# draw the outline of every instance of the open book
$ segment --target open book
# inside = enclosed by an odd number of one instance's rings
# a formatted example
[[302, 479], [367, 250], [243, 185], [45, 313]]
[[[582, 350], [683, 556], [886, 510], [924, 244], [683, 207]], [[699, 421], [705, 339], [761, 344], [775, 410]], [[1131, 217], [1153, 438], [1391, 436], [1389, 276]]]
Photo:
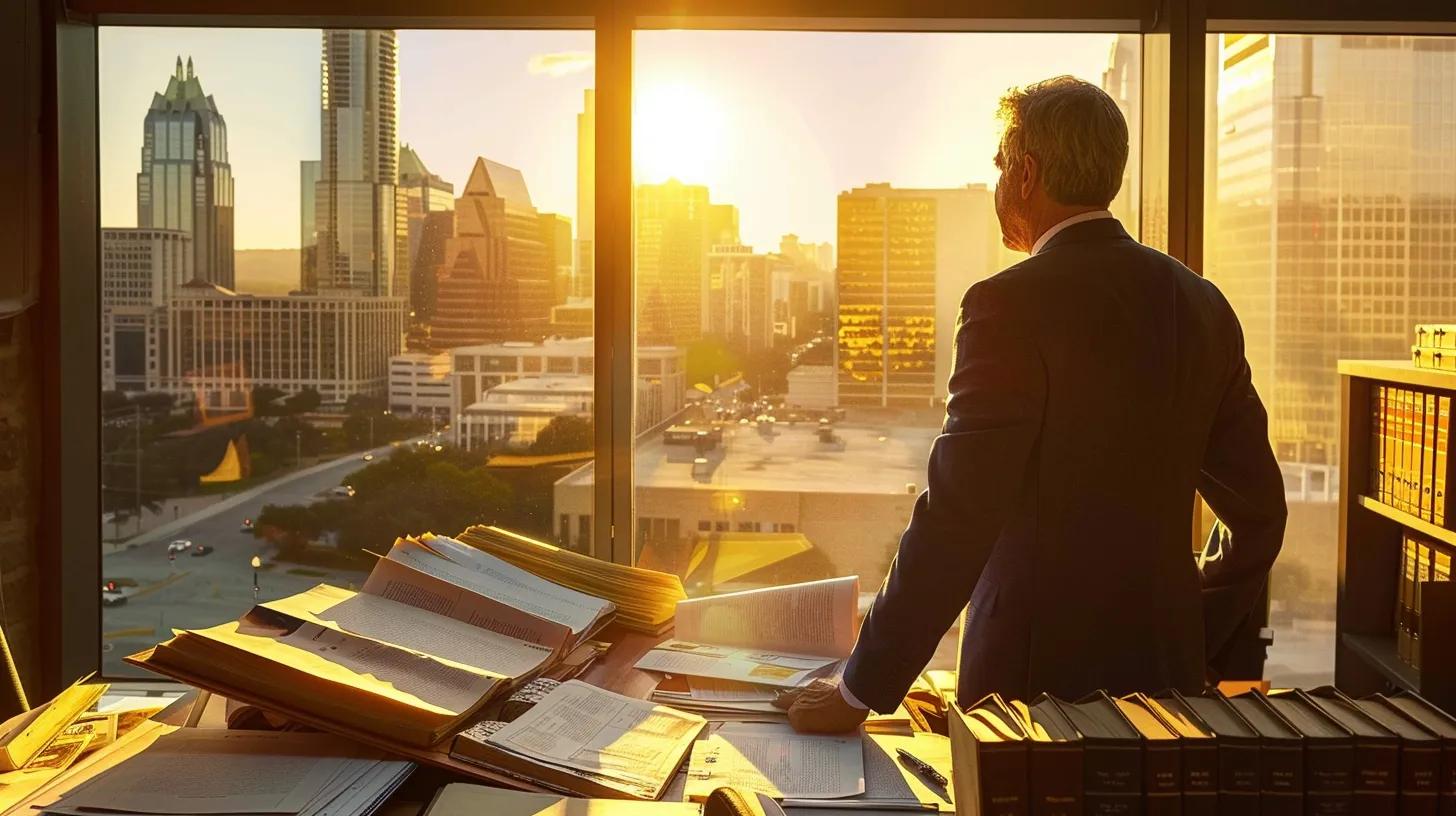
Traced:
[[857, 633], [858, 576], [839, 578], [683, 600], [676, 606], [677, 637], [650, 651], [636, 663], [637, 668], [668, 674], [710, 678], [779, 687], [797, 687], [830, 673], [851, 653]]
[[604, 798], [658, 800], [681, 766], [692, 745], [707, 724], [702, 717], [613, 693], [572, 679], [556, 687], [512, 721], [483, 721], [458, 736], [451, 751], [452, 757], [491, 768], [569, 794]]
[[508, 689], [536, 675], [611, 618], [614, 608], [610, 603], [551, 583], [489, 555], [444, 538], [432, 537], [422, 541], [401, 538], [375, 568], [360, 593], [323, 585], [291, 597], [261, 604], [239, 620], [200, 630], [184, 631], [129, 662], [235, 697], [241, 692], [247, 698], [411, 746], [429, 747], [462, 728], [474, 714]]

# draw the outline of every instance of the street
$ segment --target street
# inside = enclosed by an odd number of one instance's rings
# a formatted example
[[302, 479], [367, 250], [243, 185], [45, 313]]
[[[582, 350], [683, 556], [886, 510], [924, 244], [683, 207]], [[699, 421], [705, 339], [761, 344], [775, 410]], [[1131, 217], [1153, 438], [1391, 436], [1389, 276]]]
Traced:
[[[167, 638], [173, 628], [201, 628], [235, 619], [251, 606], [253, 571], [249, 562], [255, 554], [263, 558], [264, 568], [258, 572], [261, 601], [296, 593], [322, 582], [358, 587], [366, 573], [321, 569], [285, 563], [274, 563], [270, 545], [240, 530], [244, 518], [256, 519], [264, 504], [301, 504], [315, 499], [318, 493], [347, 481], [348, 476], [366, 466], [361, 450], [314, 468], [284, 476], [245, 493], [246, 499], [224, 499], [168, 526], [138, 537], [132, 548], [113, 551], [109, 544], [102, 549], [102, 580], [136, 584], [122, 587], [129, 596], [125, 605], [102, 608], [102, 665], [107, 676], [139, 675], [121, 659]], [[211, 545], [215, 550], [203, 557], [180, 552], [172, 562], [168, 560], [168, 542], [188, 538], [196, 545]], [[368, 451], [378, 457], [386, 456], [394, 449], [388, 445]], [[383, 549], [392, 542], [380, 542]]]

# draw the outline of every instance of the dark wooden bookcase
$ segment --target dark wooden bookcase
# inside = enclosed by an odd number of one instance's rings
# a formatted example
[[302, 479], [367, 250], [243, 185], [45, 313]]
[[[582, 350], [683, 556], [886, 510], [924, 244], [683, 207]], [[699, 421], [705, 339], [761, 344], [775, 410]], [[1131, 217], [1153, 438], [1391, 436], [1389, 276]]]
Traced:
[[1340, 361], [1338, 368], [1341, 384], [1341, 456], [1339, 513], [1336, 684], [1353, 697], [1381, 691], [1410, 690], [1449, 710], [1456, 710], [1456, 583], [1425, 584], [1422, 600], [1422, 667], [1419, 671], [1399, 659], [1393, 625], [1403, 532], [1409, 530], [1456, 550], [1456, 530], [1447, 529], [1376, 500], [1370, 484], [1372, 415], [1371, 390], [1382, 383], [1456, 395], [1456, 373], [1419, 368], [1407, 361]]

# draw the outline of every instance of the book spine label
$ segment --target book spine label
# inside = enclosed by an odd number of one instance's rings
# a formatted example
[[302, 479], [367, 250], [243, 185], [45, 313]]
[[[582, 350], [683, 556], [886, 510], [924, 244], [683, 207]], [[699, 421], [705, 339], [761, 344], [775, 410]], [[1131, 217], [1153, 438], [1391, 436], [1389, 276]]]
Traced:
[[1217, 745], [1211, 740], [1201, 740], [1202, 744], [1196, 745], [1186, 739], [1181, 741], [1185, 743], [1182, 749], [1181, 763], [1183, 775], [1183, 790], [1188, 793], [1214, 794], [1218, 791], [1219, 775], [1219, 757]]
[[1358, 793], [1393, 794], [1399, 791], [1399, 751], [1397, 745], [1384, 743], [1357, 743], [1355, 750], [1355, 765], [1354, 790]]
[[1145, 743], [1142, 761], [1144, 774], [1143, 788], [1147, 799], [1147, 815], [1180, 813], [1184, 779], [1182, 768], [1182, 752], [1176, 741], [1157, 743], [1150, 741]]
[[1261, 747], [1260, 760], [1262, 775], [1261, 793], [1281, 795], [1301, 793], [1306, 788], [1303, 771], [1304, 753], [1302, 744], [1287, 745], [1281, 744], [1266, 744]]
[[1429, 748], [1406, 744], [1400, 752], [1401, 780], [1400, 790], [1403, 797], [1410, 795], [1433, 795], [1438, 792], [1441, 777], [1442, 759], [1440, 748]]
[[1260, 747], [1253, 744], [1235, 744], [1223, 743], [1218, 746], [1219, 764], [1219, 779], [1220, 791], [1236, 795], [1243, 794], [1257, 794], [1261, 787], [1260, 764]]
[[1032, 816], [1083, 816], [1083, 753], [1080, 746], [1037, 743], [1032, 745], [1029, 754], [1030, 772], [1029, 793]]

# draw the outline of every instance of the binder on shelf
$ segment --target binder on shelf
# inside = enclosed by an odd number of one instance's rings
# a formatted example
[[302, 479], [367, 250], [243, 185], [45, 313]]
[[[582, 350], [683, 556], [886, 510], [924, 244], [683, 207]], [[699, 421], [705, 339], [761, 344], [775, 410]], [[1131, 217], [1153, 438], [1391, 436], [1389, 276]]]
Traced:
[[1127, 719], [1113, 700], [1104, 692], [1099, 691], [1071, 703], [1061, 703], [1065, 712], [1082, 738], [1083, 758], [1083, 790], [1084, 812], [1088, 816], [1120, 816], [1137, 812], [1143, 795], [1142, 740], [1140, 733]]
[[1198, 716], [1214, 732], [1218, 745], [1219, 812], [1224, 816], [1260, 813], [1261, 772], [1261, 748], [1259, 733], [1234, 710], [1225, 697], [1212, 691], [1200, 696], [1183, 696], [1174, 691], [1172, 698], [1181, 702]]
[[952, 748], [954, 798], [959, 808], [969, 816], [1027, 816], [1031, 813], [1028, 790], [1029, 770], [1028, 741], [1019, 724], [1018, 718], [999, 695], [991, 694], [964, 711], [955, 705], [948, 706], [949, 732]]
[[1230, 704], [1259, 735], [1261, 780], [1260, 795], [1260, 811], [1263, 816], [1302, 816], [1304, 809], [1304, 746], [1302, 736], [1270, 704], [1262, 693], [1251, 691], [1228, 698]]
[[1175, 691], [1167, 690], [1147, 699], [1148, 706], [1179, 736], [1182, 797], [1182, 809], [1185, 816], [1216, 816], [1219, 812], [1219, 745], [1216, 733]]
[[1030, 741], [1028, 745], [1029, 778], [1028, 791], [1032, 813], [1038, 816], [1079, 816], [1084, 813], [1083, 785], [1084, 779], [1084, 762], [1082, 738], [1059, 704], [1057, 698], [1042, 693], [1030, 705], [1014, 700], [1011, 705]]
[[[1440, 394], [1437, 398], [1433, 487], [1432, 523], [1442, 526], [1447, 526], [1447, 499], [1446, 495], [1449, 481], [1452, 475], [1450, 449], [1451, 440], [1450, 427], [1452, 399], [1450, 395]], [[1456, 360], [1456, 352], [1451, 355]]]
[[1354, 737], [1352, 732], [1324, 713], [1301, 689], [1270, 693], [1266, 701], [1303, 737], [1304, 749], [1305, 812], [1310, 816], [1349, 816], [1353, 813]]
[[1144, 812], [1149, 816], [1178, 816], [1183, 813], [1183, 785], [1181, 735], [1158, 714], [1159, 706], [1144, 694], [1136, 693], [1115, 700], [1124, 717], [1136, 728], [1141, 737], [1143, 749], [1142, 764], [1143, 770]]
[[1382, 695], [1377, 694], [1356, 701], [1358, 707], [1372, 719], [1397, 736], [1400, 748], [1399, 812], [1404, 816], [1437, 816], [1439, 803], [1439, 781], [1442, 758], [1441, 738], [1408, 719]]
[[1311, 702], [1353, 735], [1353, 804], [1355, 813], [1372, 816], [1395, 816], [1398, 811], [1400, 745], [1398, 736], [1370, 717], [1353, 701], [1333, 686], [1324, 686], [1308, 690]]
[[1440, 812], [1445, 816], [1456, 813], [1456, 719], [1449, 714], [1420, 696], [1406, 691], [1387, 699], [1389, 704], [1426, 731], [1439, 739], [1441, 748], [1441, 759], [1436, 784], [1440, 799]]
[[1423, 402], [1421, 432], [1421, 461], [1422, 477], [1420, 483], [1420, 517], [1430, 521], [1433, 517], [1434, 480], [1436, 421], [1437, 404], [1435, 394], [1428, 392], [1422, 395]]

